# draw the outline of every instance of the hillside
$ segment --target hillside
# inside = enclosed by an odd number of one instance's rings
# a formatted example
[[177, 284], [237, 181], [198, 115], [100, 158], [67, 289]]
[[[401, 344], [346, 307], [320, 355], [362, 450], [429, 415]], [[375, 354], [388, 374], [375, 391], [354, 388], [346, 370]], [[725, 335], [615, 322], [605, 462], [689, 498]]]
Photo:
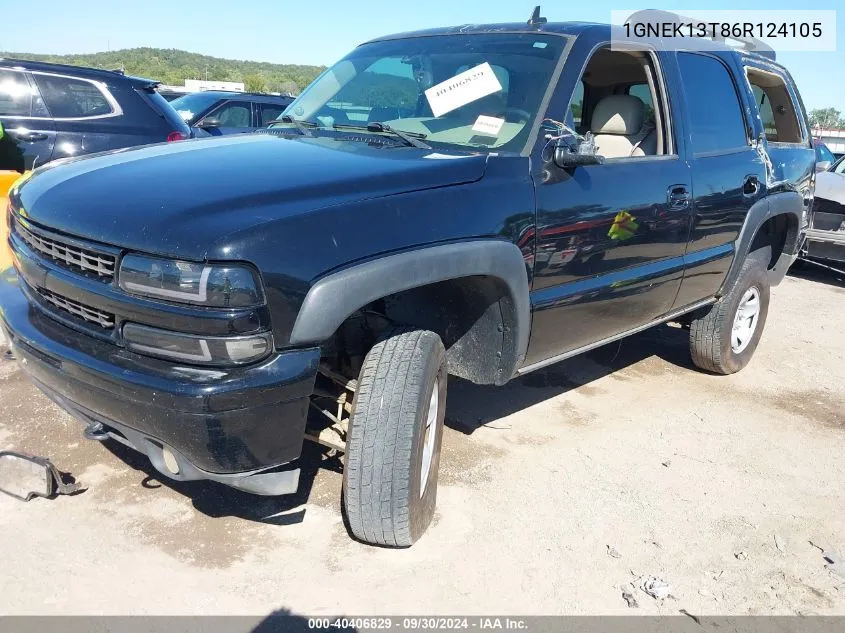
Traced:
[[0, 52], [0, 56], [111, 69], [123, 67], [127, 73], [158, 80], [165, 84], [182, 85], [185, 79], [205, 79], [221, 81], [241, 81], [247, 84], [247, 90], [297, 93], [315, 78], [325, 68], [320, 66], [279, 64], [218, 58], [175, 49], [134, 48], [107, 52], [73, 55], [48, 55], [12, 52]]

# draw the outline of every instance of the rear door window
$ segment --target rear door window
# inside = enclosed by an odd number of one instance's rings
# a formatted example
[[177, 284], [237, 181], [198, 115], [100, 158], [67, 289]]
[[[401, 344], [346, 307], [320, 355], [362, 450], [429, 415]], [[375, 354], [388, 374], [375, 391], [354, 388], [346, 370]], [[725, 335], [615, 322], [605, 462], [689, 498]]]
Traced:
[[235, 101], [229, 101], [204, 118], [217, 119], [220, 123], [220, 127], [245, 128], [252, 128], [251, 113], [251, 105], [249, 102]]
[[678, 59], [690, 122], [693, 150], [695, 154], [726, 153], [746, 148], [748, 144], [747, 129], [736, 88], [728, 69], [719, 59], [708, 55], [680, 52]]
[[114, 108], [104, 92], [97, 84], [89, 81], [67, 77], [34, 73], [33, 77], [46, 104], [53, 118], [87, 118], [104, 116], [114, 113]]

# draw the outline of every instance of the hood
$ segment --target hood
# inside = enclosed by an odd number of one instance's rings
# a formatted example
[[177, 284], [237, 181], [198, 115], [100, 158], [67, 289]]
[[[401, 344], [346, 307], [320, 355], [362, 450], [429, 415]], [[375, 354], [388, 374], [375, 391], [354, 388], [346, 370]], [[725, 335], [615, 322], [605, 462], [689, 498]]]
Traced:
[[487, 158], [483, 155], [453, 155], [402, 147], [371, 146], [364, 142], [337, 141], [332, 138], [295, 138], [249, 134], [132, 148], [51, 164], [37, 171], [19, 188], [13, 199], [32, 221], [72, 235], [133, 250], [189, 259], [202, 259], [209, 246], [234, 231], [294, 215], [354, 201], [470, 182], [482, 178]]

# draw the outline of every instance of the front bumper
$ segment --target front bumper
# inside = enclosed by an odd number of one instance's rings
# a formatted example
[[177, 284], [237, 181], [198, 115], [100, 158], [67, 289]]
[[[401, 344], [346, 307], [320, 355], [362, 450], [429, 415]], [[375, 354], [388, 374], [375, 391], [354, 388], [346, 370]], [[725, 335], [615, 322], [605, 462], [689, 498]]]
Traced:
[[0, 322], [22, 366], [34, 383], [58, 404], [88, 425], [102, 424], [109, 436], [146, 454], [158, 471], [175, 480], [209, 479], [258, 494], [272, 495], [296, 492], [299, 471], [290, 464], [301, 454], [309, 397], [312, 392], [320, 355], [318, 348], [277, 353], [256, 366], [227, 370], [187, 367], [138, 355], [110, 343], [86, 336], [50, 318], [28, 300], [14, 271], [6, 271], [0, 279]]

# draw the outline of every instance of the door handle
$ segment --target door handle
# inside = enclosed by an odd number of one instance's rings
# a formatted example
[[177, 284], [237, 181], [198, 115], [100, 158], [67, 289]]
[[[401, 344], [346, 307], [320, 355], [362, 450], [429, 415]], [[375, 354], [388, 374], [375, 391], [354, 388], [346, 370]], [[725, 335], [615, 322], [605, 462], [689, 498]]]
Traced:
[[749, 175], [745, 177], [743, 184], [743, 196], [747, 197], [751, 197], [755, 196], [759, 193], [760, 189], [760, 183], [758, 177], [755, 175]]
[[690, 204], [692, 197], [688, 188], [684, 185], [673, 185], [668, 188], [667, 193], [668, 209], [679, 210], [687, 208]]
[[49, 137], [47, 134], [40, 132], [23, 129], [9, 130], [9, 134], [17, 139], [26, 142], [33, 142], [45, 140]]

